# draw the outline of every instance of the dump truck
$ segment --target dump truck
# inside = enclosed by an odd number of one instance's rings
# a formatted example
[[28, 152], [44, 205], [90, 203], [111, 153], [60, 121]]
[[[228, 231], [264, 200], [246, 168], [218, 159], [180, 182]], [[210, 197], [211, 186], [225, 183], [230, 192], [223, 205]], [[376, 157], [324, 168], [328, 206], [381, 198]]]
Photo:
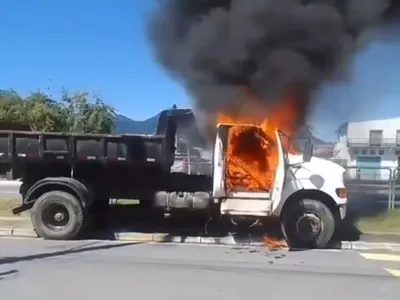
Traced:
[[[291, 247], [326, 247], [330, 241], [336, 228], [346, 214], [347, 197], [344, 182], [344, 168], [332, 162], [312, 156], [313, 144], [306, 143], [302, 153], [289, 153], [283, 145], [283, 135], [277, 128], [269, 139], [274, 143], [276, 164], [273, 168], [270, 186], [256, 189], [236, 188], [231, 186], [233, 181], [229, 169], [229, 135], [234, 127], [252, 128], [258, 139], [266, 139], [258, 126], [245, 124], [217, 124], [211, 166], [211, 174], [190, 174], [171, 171], [175, 155], [178, 119], [189, 113], [175, 109], [163, 111], [160, 116], [156, 132], [151, 135], [119, 134], [91, 134], [13, 131], [0, 131], [0, 166], [3, 170], [8, 169], [11, 179], [20, 179], [22, 183], [20, 189], [23, 203], [12, 211], [16, 214], [30, 209], [32, 224], [38, 235], [46, 239], [67, 240], [79, 237], [98, 207], [109, 205], [109, 199], [138, 199], [150, 209], [171, 213], [176, 212], [204, 212], [214, 217], [234, 223], [252, 224], [270, 218], [279, 220], [285, 237]], [[239, 164], [244, 174], [253, 162]]]

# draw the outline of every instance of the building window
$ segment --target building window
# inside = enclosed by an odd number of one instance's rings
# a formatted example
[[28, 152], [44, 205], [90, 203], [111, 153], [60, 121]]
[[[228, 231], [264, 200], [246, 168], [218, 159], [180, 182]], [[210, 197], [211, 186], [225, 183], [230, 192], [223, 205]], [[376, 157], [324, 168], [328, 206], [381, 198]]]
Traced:
[[359, 152], [357, 149], [354, 149], [353, 152], [353, 154], [357, 155]]
[[381, 130], [370, 130], [369, 138], [370, 146], [381, 146], [383, 141], [382, 135], [383, 131]]
[[384, 150], [379, 150], [379, 155], [384, 155]]
[[397, 130], [396, 133], [396, 145], [399, 146], [400, 146], [400, 130]]
[[367, 150], [365, 149], [362, 150], [362, 155], [366, 155], [367, 154]]
[[400, 150], [396, 150], [395, 153], [396, 156], [400, 156]]
[[370, 151], [370, 155], [376, 155], [376, 150], [372, 149]]

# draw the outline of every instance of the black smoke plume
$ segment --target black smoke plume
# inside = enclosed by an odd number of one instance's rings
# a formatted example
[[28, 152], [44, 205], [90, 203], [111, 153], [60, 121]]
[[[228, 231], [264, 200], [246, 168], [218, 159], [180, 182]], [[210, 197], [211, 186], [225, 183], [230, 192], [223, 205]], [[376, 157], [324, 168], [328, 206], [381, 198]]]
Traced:
[[[312, 102], [312, 94], [322, 81], [338, 78], [347, 65], [347, 58], [357, 50], [359, 40], [365, 31], [384, 20], [392, 20], [398, 16], [398, 4], [386, 0], [165, 0], [160, 2], [149, 23], [149, 37], [159, 62], [189, 90], [194, 99], [196, 108], [210, 117], [219, 112], [237, 113], [242, 111], [247, 102], [237, 101], [246, 91], [250, 91], [266, 109], [278, 103], [289, 88], [295, 86], [300, 91], [296, 100], [302, 114], [299, 121], [304, 122]], [[390, 13], [390, 5], [395, 8], [396, 13]]]

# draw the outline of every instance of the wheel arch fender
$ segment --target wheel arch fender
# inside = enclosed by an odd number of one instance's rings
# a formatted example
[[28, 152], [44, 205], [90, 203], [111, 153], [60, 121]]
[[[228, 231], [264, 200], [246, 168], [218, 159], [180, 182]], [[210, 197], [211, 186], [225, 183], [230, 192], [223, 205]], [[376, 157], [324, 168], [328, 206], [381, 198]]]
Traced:
[[84, 208], [90, 207], [94, 200], [94, 194], [90, 186], [86, 185], [80, 181], [76, 179], [68, 177], [47, 177], [36, 182], [28, 189], [23, 200], [23, 204], [33, 204], [36, 200], [38, 198], [45, 193], [50, 191], [59, 190], [70, 193], [76, 197], [81, 203]]
[[335, 219], [336, 220], [340, 219], [340, 214], [339, 207], [331, 196], [323, 191], [315, 189], [304, 189], [296, 192], [289, 196], [286, 200], [281, 209], [281, 210], [280, 214], [284, 213], [287, 208], [288, 207], [295, 202], [300, 200], [307, 199], [312, 199], [320, 201], [326, 205], [329, 208], [333, 215]]

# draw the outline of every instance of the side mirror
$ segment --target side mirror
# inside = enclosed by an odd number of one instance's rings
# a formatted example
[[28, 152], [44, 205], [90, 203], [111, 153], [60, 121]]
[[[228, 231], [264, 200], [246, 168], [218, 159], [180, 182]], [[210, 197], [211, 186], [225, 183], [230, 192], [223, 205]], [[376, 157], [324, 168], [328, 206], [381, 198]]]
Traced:
[[313, 149], [314, 147], [312, 143], [311, 142], [307, 142], [304, 147], [303, 154], [303, 161], [305, 162], [309, 162], [311, 159], [313, 155]]

